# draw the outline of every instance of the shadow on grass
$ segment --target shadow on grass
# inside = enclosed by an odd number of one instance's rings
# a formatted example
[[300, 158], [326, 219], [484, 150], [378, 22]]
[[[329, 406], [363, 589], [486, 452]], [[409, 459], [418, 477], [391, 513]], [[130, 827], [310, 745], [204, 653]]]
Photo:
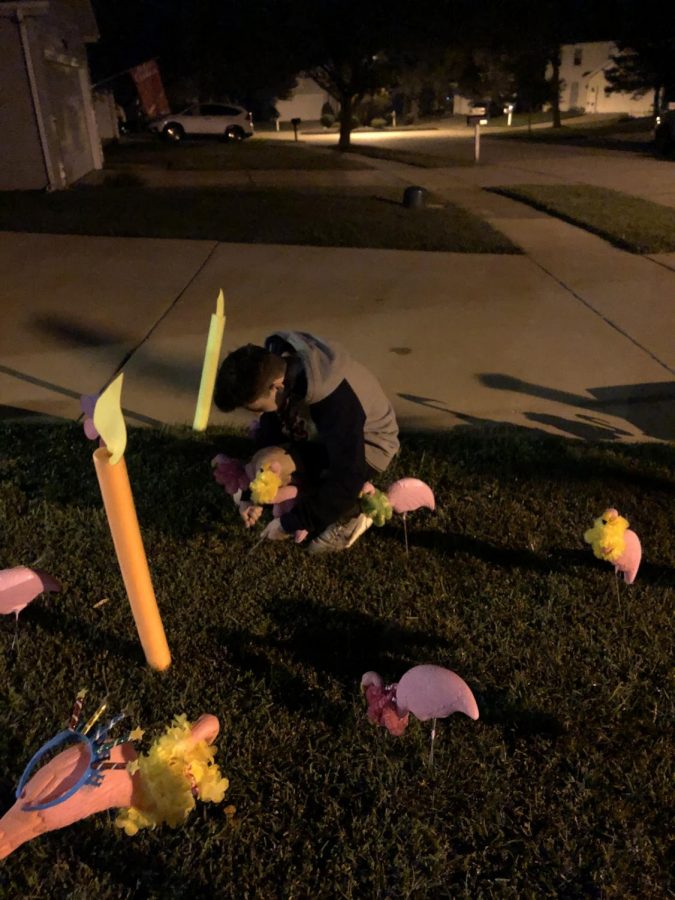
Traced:
[[[586, 549], [551, 548], [548, 554], [544, 556], [528, 549], [497, 545], [470, 536], [457, 533], [415, 529], [409, 536], [410, 547], [419, 546], [448, 557], [465, 554], [505, 570], [525, 569], [544, 574], [569, 572], [573, 567], [611, 571], [607, 565], [598, 560]], [[641, 583], [664, 586], [675, 585], [675, 570], [667, 566], [650, 563], [643, 563], [640, 568], [639, 579]]]
[[101, 853], [98, 836], [92, 833], [86, 841], [78, 842], [77, 860], [85, 872], [91, 871], [106, 880], [102, 882], [125, 890], [125, 897], [145, 898], [158, 897], [157, 884], [164, 884], [160, 895], [168, 900], [209, 896], [209, 877], [200, 867], [189, 873], [184, 871], [180, 852], [176, 853], [175, 836], [171, 836], [169, 847], [161, 847], [149, 855], [146, 848], [134, 847], [132, 840], [120, 833], [121, 839], [125, 841], [124, 852], [124, 865], [120, 866], [118, 856], [106, 856]]
[[[331, 609], [306, 599], [288, 597], [269, 604], [266, 610], [281, 637], [262, 637], [246, 630], [222, 629], [218, 639], [227, 649], [227, 658], [230, 663], [265, 680], [276, 702], [291, 710], [300, 711], [334, 726], [342, 722], [365, 671], [378, 670], [386, 680], [393, 680], [424, 659], [433, 659], [439, 650], [450, 651], [453, 645], [447, 639], [424, 631], [405, 628], [396, 623], [355, 611]], [[327, 679], [338, 682], [344, 706], [328, 698], [324, 688], [310, 686], [305, 675], [297, 674], [303, 671], [318, 676], [319, 685]]]
[[33, 192], [4, 192], [0, 194], [0, 229], [48, 233], [185, 239], [260, 244], [274, 244], [450, 252], [518, 254], [522, 251], [493, 226], [462, 208], [447, 203], [443, 209], [426, 208], [413, 215], [403, 208], [378, 202], [369, 191], [334, 192], [317, 188], [307, 189], [249, 187], [230, 189], [199, 187], [161, 188], [102, 187], [57, 192], [49, 196]]
[[[263, 679], [275, 704], [334, 728], [342, 727], [357, 694], [362, 675], [369, 670], [379, 671], [387, 681], [397, 680], [408, 669], [427, 659], [437, 658], [437, 650], [452, 650], [452, 642], [426, 632], [408, 629], [360, 613], [332, 610], [303, 600], [296, 602], [286, 601], [268, 610], [282, 633], [292, 627], [292, 634], [283, 638], [263, 638], [243, 630], [222, 630], [219, 639], [227, 646], [227, 660], [241, 671]], [[541, 737], [555, 739], [564, 734], [564, 726], [558, 717], [547, 711], [508, 701], [506, 691], [475, 691], [481, 711], [481, 721], [486, 725], [499, 727], [511, 746], [518, 740]], [[342, 701], [338, 702], [328, 696], [328, 681], [339, 682]], [[316, 675], [319, 686], [309, 685]]]
[[543, 573], [566, 570], [572, 566], [593, 567], [593, 559], [587, 552], [580, 550], [553, 549], [547, 558], [525, 548], [516, 548], [494, 544], [470, 536], [457, 533], [434, 531], [421, 531], [416, 529], [409, 537], [411, 546], [420, 546], [449, 557], [461, 554], [466, 554], [506, 570], [524, 568]]
[[[50, 634], [86, 648], [91, 655], [106, 654], [118, 655], [134, 665], [144, 666], [144, 658], [140, 643], [136, 640], [130, 640], [119, 635], [112, 627], [108, 629], [84, 621], [79, 617], [70, 616], [56, 609], [47, 608], [43, 606], [36, 606], [23, 614], [26, 618], [20, 617], [19, 629], [23, 621], [27, 626], [29, 621]], [[18, 652], [27, 652], [25, 646]]]
[[508, 743], [512, 746], [518, 740], [539, 737], [557, 739], [565, 734], [565, 727], [557, 716], [549, 712], [516, 704], [508, 700], [506, 691], [475, 692], [481, 714], [481, 722], [487, 726], [496, 726], [501, 728]]
[[[249, 439], [236, 432], [196, 434], [187, 428], [172, 430], [129, 428], [126, 458], [131, 486], [141, 528], [144, 533], [153, 530], [164, 536], [183, 538], [212, 529], [232, 507], [222, 488], [215, 484], [209, 462], [219, 451], [238, 458], [250, 455], [252, 446]], [[94, 444], [86, 439], [81, 426], [71, 423], [53, 423], [43, 422], [27, 425], [19, 421], [7, 423], [0, 434], [0, 457], [11, 463], [14, 482], [21, 492], [29, 497], [39, 498], [64, 510], [76, 509], [98, 511], [103, 507], [92, 461]]]

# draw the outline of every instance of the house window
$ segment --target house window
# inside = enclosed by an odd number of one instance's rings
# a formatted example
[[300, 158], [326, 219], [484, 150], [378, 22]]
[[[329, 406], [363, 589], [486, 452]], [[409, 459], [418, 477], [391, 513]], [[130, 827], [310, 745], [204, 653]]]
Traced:
[[574, 52], [574, 57], [573, 62], [574, 66], [578, 66], [582, 64], [583, 48], [579, 47], [575, 47]]

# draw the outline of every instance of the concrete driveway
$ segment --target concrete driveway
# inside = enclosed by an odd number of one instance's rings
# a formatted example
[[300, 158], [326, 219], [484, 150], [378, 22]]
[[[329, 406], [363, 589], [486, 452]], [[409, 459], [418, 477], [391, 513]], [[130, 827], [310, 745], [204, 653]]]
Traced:
[[[497, 178], [507, 163], [472, 169], [419, 169], [387, 163], [376, 164], [377, 183], [422, 183], [488, 219], [523, 248], [523, 256], [503, 256], [64, 236], [0, 233], [0, 261], [3, 273], [3, 327], [0, 337], [0, 411], [7, 417], [33, 412], [68, 418], [78, 417], [78, 396], [101, 389], [121, 367], [126, 372], [124, 402], [133, 423], [192, 423], [206, 333], [219, 287], [227, 296], [226, 350], [264, 337], [276, 328], [300, 328], [342, 341], [355, 356], [372, 367], [391, 396], [404, 427], [447, 428], [463, 423], [504, 422], [584, 438], [675, 440], [675, 341], [675, 257], [641, 258], [616, 250], [596, 237], [509, 200], [482, 192], [476, 182]], [[567, 148], [546, 158], [549, 166], [586, 162], [588, 154]], [[213, 424], [233, 420], [214, 411]], [[657, 160], [637, 161], [648, 171]]]
[[[622, 191], [666, 205], [675, 206], [675, 160], [657, 159], [648, 147], [628, 141], [625, 150], [613, 150], [557, 144], [549, 144], [507, 139], [488, 130], [481, 138], [481, 162], [477, 165], [466, 165], [474, 160], [474, 142], [472, 129], [465, 130], [410, 132], [358, 132], [352, 135], [353, 148], [357, 150], [361, 144], [428, 154], [448, 162], [447, 180], [459, 185], [485, 187], [524, 183], [585, 183]], [[335, 145], [336, 136], [310, 135], [303, 138], [309, 143], [321, 146]]]

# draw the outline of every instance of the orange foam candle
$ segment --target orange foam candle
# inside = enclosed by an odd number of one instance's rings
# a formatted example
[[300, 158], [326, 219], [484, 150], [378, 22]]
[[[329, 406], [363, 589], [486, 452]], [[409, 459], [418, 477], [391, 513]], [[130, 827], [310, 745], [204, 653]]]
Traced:
[[111, 453], [105, 448], [98, 448], [93, 455], [95, 468], [119, 565], [146, 660], [153, 669], [161, 671], [169, 667], [171, 658], [150, 575], [128, 476], [125, 460], [123, 454], [115, 464], [111, 463]]

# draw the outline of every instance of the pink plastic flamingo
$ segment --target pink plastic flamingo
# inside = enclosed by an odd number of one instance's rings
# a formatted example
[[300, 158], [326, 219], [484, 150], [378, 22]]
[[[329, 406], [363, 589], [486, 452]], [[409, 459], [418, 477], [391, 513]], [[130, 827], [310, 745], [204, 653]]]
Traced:
[[625, 548], [623, 552], [614, 562], [615, 573], [619, 572], [623, 573], [625, 583], [630, 585], [634, 582], [640, 565], [642, 552], [640, 541], [636, 533], [629, 529], [624, 532]]
[[17, 628], [12, 646], [14, 646], [18, 629], [18, 617], [20, 612], [39, 595], [45, 592], [58, 592], [62, 589], [60, 583], [51, 576], [41, 570], [20, 566], [8, 569], [0, 570], [0, 614], [15, 614]]
[[403, 516], [404, 532], [406, 555], [409, 551], [407, 528], [407, 513], [424, 507], [434, 510], [435, 506], [434, 494], [429, 486], [421, 480], [414, 478], [403, 478], [393, 483], [387, 491], [387, 497], [394, 511]]
[[362, 677], [361, 686], [365, 693], [370, 721], [387, 728], [393, 735], [402, 735], [407, 726], [410, 713], [422, 721], [432, 720], [430, 763], [433, 763], [433, 753], [437, 718], [444, 718], [455, 712], [461, 712], [475, 720], [480, 716], [474, 696], [467, 684], [451, 670], [435, 665], [418, 665], [407, 671], [397, 683], [385, 687], [382, 677], [376, 672], [367, 672]]
[[[113, 808], [134, 806], [142, 809], [143, 799], [139, 772], [131, 776], [125, 765], [137, 758], [137, 752], [129, 741], [113, 748], [110, 753], [110, 763], [124, 765], [121, 769], [106, 769], [101, 771], [102, 781], [98, 786], [86, 785], [77, 790], [70, 798], [57, 805], [42, 810], [26, 811], [23, 807], [38, 805], [62, 794], [80, 778], [88, 763], [87, 752], [81, 743], [61, 752], [40, 769], [28, 782], [22, 795], [0, 820], [0, 860], [6, 857], [24, 843], [46, 832], [62, 828], [98, 812]], [[204, 714], [196, 721], [191, 730], [191, 740], [194, 744], [201, 740], [213, 743], [219, 731], [219, 722], [215, 716]]]
[[387, 728], [391, 734], [398, 736], [402, 735], [407, 727], [409, 720], [409, 713], [400, 714], [396, 702], [396, 684], [385, 686], [383, 680], [379, 674], [374, 672], [366, 672], [362, 678], [361, 686], [366, 698], [368, 719], [374, 724]]

